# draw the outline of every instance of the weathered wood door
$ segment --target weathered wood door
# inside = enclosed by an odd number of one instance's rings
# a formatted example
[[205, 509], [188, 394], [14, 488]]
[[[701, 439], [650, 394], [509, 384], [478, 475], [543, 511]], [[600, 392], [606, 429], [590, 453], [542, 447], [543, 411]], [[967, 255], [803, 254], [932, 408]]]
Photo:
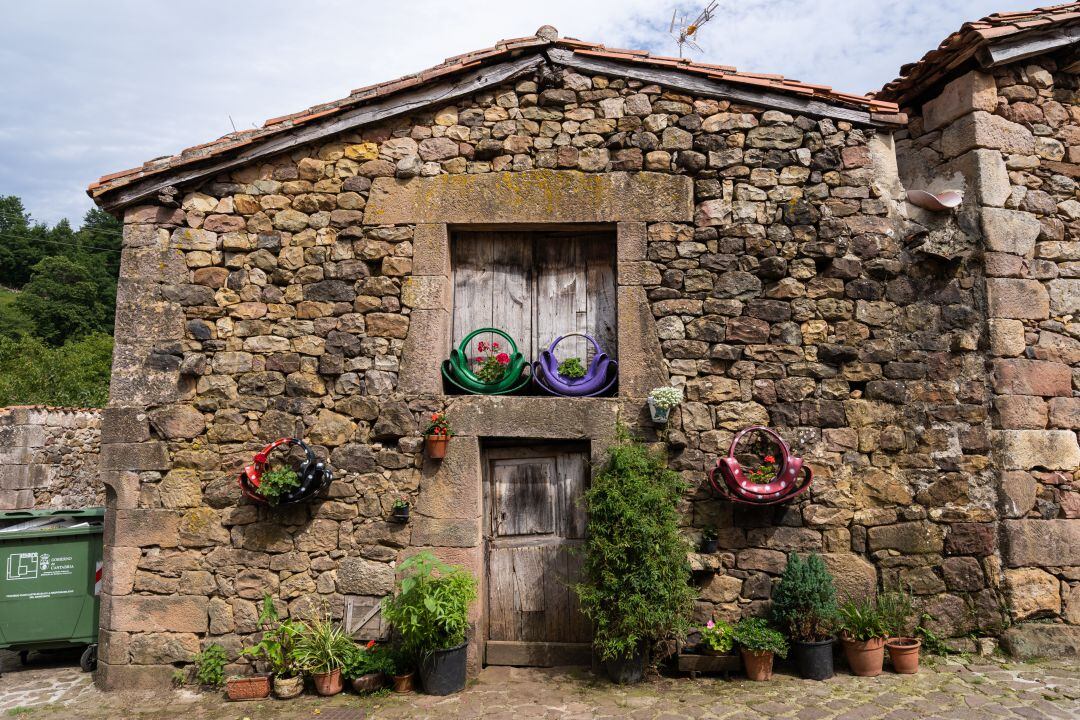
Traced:
[[588, 454], [578, 448], [537, 446], [528, 448], [492, 448], [486, 452], [485, 504], [487, 549], [486, 664], [497, 665], [547, 666], [588, 663], [590, 658], [591, 626], [581, 613], [572, 584], [579, 580], [586, 516], [581, 499], [588, 482]]
[[[614, 239], [610, 233], [588, 231], [500, 232], [468, 231], [455, 233], [452, 248], [454, 283], [452, 347], [456, 348], [466, 335], [478, 328], [495, 327], [510, 333], [527, 359], [534, 359], [557, 337], [572, 332], [585, 332], [595, 337], [608, 356], [617, 357], [616, 291], [615, 286]], [[559, 357], [576, 356], [591, 360], [592, 351], [583, 338], [573, 337], [559, 345]], [[491, 342], [491, 336], [478, 336], [473, 342]]]

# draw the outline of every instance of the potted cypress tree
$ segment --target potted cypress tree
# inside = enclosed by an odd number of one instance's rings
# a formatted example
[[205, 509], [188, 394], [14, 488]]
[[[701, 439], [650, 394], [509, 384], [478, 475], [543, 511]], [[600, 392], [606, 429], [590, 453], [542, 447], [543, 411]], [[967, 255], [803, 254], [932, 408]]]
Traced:
[[679, 533], [677, 506], [685, 487], [679, 474], [668, 468], [665, 455], [631, 439], [624, 428], [619, 427], [617, 442], [608, 449], [606, 461], [596, 474], [585, 498], [588, 515], [582, 582], [575, 586], [583, 612], [594, 624], [594, 647], [612, 681], [623, 685], [641, 680], [648, 651], [654, 641], [686, 632], [696, 594], [689, 584], [691, 574], [687, 554], [690, 547]]
[[400, 637], [402, 650], [418, 667], [423, 690], [429, 694], [446, 695], [463, 690], [466, 679], [468, 609], [477, 596], [477, 581], [465, 568], [444, 564], [428, 551], [423, 551], [403, 561], [399, 566], [402, 576], [397, 585], [396, 594], [383, 600], [383, 618], [393, 626]]
[[848, 599], [839, 608], [839, 626], [846, 659], [851, 670], [856, 676], [875, 677], [881, 673], [884, 659], [884, 643], [889, 634], [885, 618], [878, 597], [867, 596], [861, 599]]
[[788, 647], [787, 642], [782, 633], [769, 627], [767, 621], [762, 618], [744, 618], [734, 625], [734, 640], [739, 645], [745, 670], [749, 679], [753, 681], [768, 681], [772, 676], [774, 657], [786, 658]]
[[823, 680], [833, 676], [833, 632], [836, 620], [837, 610], [833, 580], [821, 557], [812, 553], [803, 561], [796, 552], [791, 552], [779, 583], [772, 593], [771, 621], [789, 635], [796, 664], [803, 679]]

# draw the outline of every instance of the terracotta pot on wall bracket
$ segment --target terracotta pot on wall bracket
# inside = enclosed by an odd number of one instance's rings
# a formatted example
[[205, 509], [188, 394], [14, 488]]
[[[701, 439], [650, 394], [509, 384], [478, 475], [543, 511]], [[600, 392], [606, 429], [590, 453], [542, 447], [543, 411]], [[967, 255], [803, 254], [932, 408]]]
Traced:
[[774, 654], [770, 651], [752, 651], [740, 647], [740, 651], [747, 676], [751, 681], [767, 681], [772, 678]]
[[875, 638], [865, 641], [856, 641], [843, 636], [842, 640], [846, 659], [853, 674], [864, 677], [875, 677], [881, 674], [884, 660], [884, 650], [885, 638]]
[[429, 458], [440, 460], [444, 458], [446, 454], [450, 436], [429, 434], [424, 436], [425, 440], [425, 452]]
[[920, 655], [921, 640], [913, 637], [895, 637], [885, 642], [894, 671], [901, 674], [914, 674], [918, 672]]

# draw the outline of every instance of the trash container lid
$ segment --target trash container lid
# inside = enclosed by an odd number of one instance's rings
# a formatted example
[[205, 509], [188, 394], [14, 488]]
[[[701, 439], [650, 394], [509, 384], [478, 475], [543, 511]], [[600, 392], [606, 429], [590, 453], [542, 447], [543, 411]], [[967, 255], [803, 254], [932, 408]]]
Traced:
[[105, 508], [97, 507], [82, 509], [60, 510], [29, 510], [0, 512], [0, 540], [41, 535], [80, 534], [101, 532]]

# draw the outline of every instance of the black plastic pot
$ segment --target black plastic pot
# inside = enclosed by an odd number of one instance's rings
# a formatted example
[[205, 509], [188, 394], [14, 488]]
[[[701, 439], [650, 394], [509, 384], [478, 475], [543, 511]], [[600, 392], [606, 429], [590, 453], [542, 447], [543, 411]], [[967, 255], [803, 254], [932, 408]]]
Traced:
[[644, 673], [645, 657], [644, 651], [639, 649], [633, 656], [625, 658], [617, 658], [605, 661], [605, 669], [610, 681], [620, 685], [634, 684], [641, 681]]
[[410, 517], [410, 509], [408, 505], [403, 508], [395, 508], [392, 512], [392, 521], [398, 523], [403, 524], [408, 522]]
[[701, 542], [701, 552], [705, 554], [710, 554], [716, 552], [718, 545], [718, 538], [708, 539], [703, 538]]
[[465, 688], [466, 678], [467, 643], [463, 643], [458, 646], [448, 649], [435, 651], [421, 664], [419, 671], [422, 688], [425, 693], [435, 695], [447, 695], [459, 692]]
[[834, 673], [833, 652], [834, 639], [830, 638], [826, 640], [817, 642], [792, 642], [792, 646], [794, 657], [800, 676], [805, 679], [818, 680], [823, 680], [833, 677]]

